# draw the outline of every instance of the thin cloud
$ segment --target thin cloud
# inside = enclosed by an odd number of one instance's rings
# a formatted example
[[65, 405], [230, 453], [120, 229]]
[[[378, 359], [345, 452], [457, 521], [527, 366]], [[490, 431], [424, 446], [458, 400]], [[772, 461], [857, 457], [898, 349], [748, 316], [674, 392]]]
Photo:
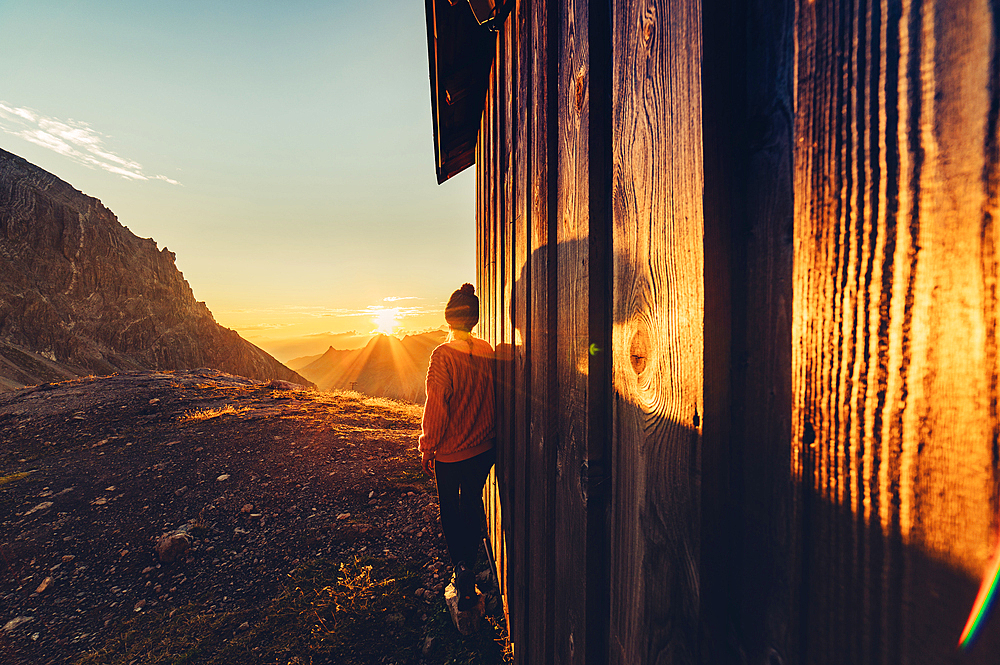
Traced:
[[280, 329], [289, 327], [293, 324], [277, 323], [265, 323], [261, 324], [256, 324], [240, 327], [240, 331], [251, 332], [257, 332]]
[[395, 302], [403, 300], [410, 300], [421, 299], [417, 297], [394, 297], [390, 296], [383, 299], [383, 302]]
[[275, 308], [257, 308], [228, 310], [221, 313], [223, 315], [249, 315], [275, 317], [280, 316], [287, 316], [317, 318], [336, 317], [369, 317], [378, 312], [387, 309], [397, 310], [399, 317], [404, 317], [436, 313], [440, 309], [433, 307], [395, 307], [389, 308], [384, 305], [370, 305], [363, 309], [333, 308], [318, 306], [290, 306]]
[[31, 109], [14, 107], [0, 100], [0, 130], [55, 152], [85, 166], [102, 169], [130, 180], [160, 180], [177, 186], [179, 182], [163, 175], [146, 174], [138, 162], [121, 157], [108, 150], [103, 144], [104, 136], [90, 127], [87, 123], [71, 120], [64, 121], [42, 115]]

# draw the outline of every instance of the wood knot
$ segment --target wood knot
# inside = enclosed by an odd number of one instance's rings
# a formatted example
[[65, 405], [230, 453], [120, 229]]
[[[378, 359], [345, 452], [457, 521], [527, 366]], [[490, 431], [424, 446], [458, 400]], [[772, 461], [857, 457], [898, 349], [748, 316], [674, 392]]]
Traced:
[[655, 27], [653, 23], [649, 21], [643, 28], [643, 38], [646, 43], [651, 42], [655, 33]]
[[633, 370], [637, 376], [642, 374], [646, 368], [648, 363], [649, 349], [649, 340], [644, 327], [640, 327], [634, 334], [631, 341], [629, 351], [630, 359]]
[[806, 421], [804, 425], [803, 439], [803, 443], [807, 446], [811, 446], [816, 440], [815, 431], [810, 421]]
[[575, 107], [578, 112], [582, 110], [584, 101], [586, 82], [586, 76], [585, 71], [581, 70], [577, 75], [574, 82], [575, 92]]
[[656, 29], [656, 10], [654, 6], [648, 7], [642, 20], [642, 35], [643, 41], [647, 44], [653, 40]]

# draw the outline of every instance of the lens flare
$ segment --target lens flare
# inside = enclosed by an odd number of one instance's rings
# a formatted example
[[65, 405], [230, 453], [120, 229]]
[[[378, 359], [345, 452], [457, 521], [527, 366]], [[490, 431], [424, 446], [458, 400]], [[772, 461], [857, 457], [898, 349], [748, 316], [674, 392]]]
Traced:
[[967, 622], [961, 634], [958, 645], [964, 650], [968, 649], [984, 623], [989, 611], [995, 600], [1000, 582], [1000, 543], [998, 543], [997, 550], [988, 573], [984, 579]]

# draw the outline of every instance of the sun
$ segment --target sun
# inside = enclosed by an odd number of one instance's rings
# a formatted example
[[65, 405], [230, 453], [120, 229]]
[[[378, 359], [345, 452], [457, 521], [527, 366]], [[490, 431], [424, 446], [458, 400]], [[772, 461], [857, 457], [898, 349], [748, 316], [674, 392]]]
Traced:
[[381, 334], [392, 335], [399, 326], [399, 308], [388, 308], [377, 310], [373, 312], [374, 316], [373, 321], [376, 326], [374, 332]]

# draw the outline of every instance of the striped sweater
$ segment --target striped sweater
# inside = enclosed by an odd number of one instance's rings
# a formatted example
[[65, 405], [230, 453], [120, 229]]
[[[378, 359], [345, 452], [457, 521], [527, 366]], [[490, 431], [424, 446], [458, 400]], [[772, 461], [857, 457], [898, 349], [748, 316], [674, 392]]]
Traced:
[[440, 345], [432, 352], [426, 380], [426, 399], [419, 445], [420, 452], [434, 452], [435, 460], [447, 463], [465, 460], [490, 449], [494, 444], [494, 351], [488, 342], [475, 338], [456, 340]]

